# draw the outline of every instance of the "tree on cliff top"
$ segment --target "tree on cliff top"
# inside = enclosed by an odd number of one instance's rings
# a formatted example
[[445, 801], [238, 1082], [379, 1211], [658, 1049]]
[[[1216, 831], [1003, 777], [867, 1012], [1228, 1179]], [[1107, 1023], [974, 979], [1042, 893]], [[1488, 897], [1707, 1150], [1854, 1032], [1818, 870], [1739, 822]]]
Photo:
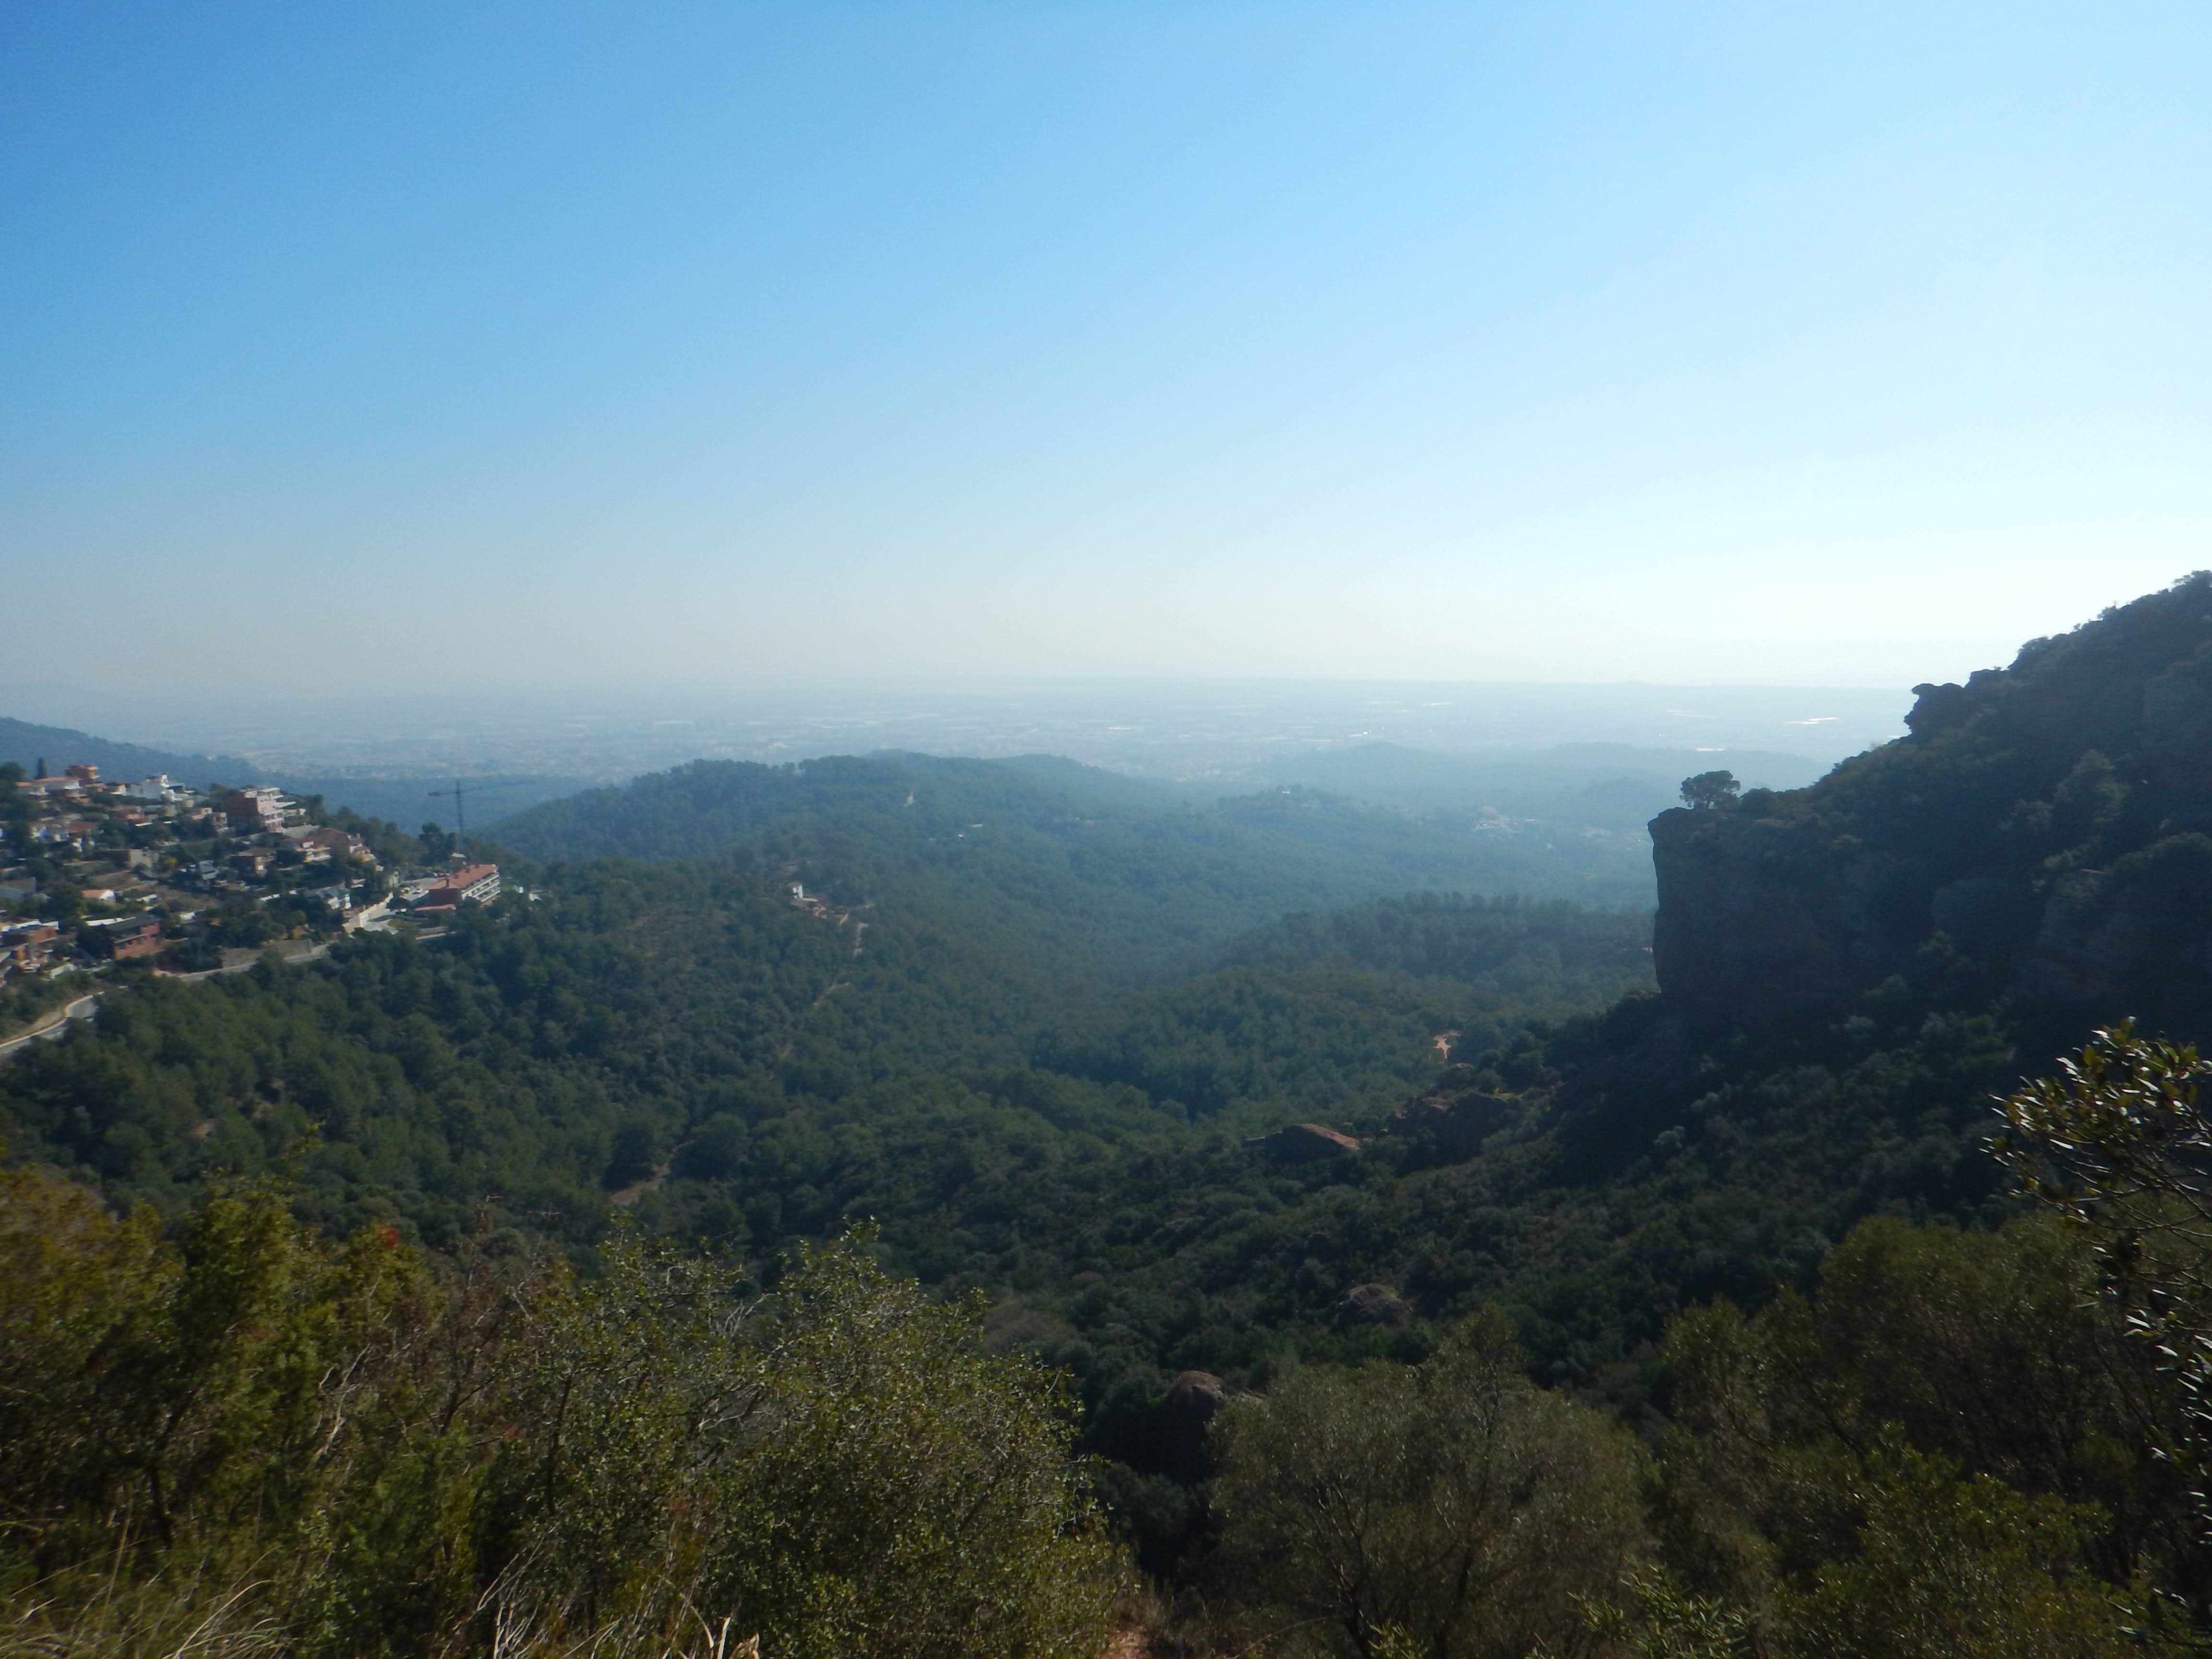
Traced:
[[1720, 769], [1696, 775], [1684, 780], [1680, 787], [1681, 798], [1686, 805], [1695, 810], [1706, 811], [1735, 803], [1742, 786], [1730, 771]]

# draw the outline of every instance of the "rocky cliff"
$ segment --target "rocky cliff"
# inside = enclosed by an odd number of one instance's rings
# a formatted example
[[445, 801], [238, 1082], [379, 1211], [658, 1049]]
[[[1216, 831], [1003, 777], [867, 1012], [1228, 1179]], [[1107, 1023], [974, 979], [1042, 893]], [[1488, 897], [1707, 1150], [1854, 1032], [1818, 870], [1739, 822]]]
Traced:
[[2212, 576], [2202, 573], [2057, 637], [2030, 642], [2008, 668], [1976, 672], [1966, 684], [1920, 685], [1905, 738], [1847, 761], [1809, 788], [1662, 813], [1650, 823], [1659, 898], [1653, 953], [1662, 996], [1698, 1018], [1749, 1024], [1856, 997], [1894, 981], [1940, 994], [2011, 996], [2027, 1009], [2101, 1018], [2130, 1012], [2183, 1030], [2205, 1030], [2212, 1014]]

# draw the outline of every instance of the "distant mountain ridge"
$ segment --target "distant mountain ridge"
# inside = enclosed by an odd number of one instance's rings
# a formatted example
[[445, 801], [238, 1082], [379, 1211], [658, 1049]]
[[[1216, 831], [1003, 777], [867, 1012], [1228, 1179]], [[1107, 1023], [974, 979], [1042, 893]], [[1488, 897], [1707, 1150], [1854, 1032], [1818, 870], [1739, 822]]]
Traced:
[[[1179, 804], [1208, 807], [1224, 798], [1282, 787], [1305, 788], [1408, 812], [1471, 817], [1492, 814], [1571, 832], [1595, 830], [1640, 841], [1647, 820], [1672, 803], [1680, 777], [1717, 765], [1729, 766], [1749, 784], [1790, 789], [1814, 781], [1825, 764], [1803, 756], [1767, 750], [1667, 749], [1592, 741], [1470, 756], [1376, 741], [1303, 751], [1222, 775], [1170, 781], [1110, 771], [1054, 754], [1030, 754], [989, 761], [1041, 783], [1133, 809], [1167, 810]], [[271, 783], [411, 829], [427, 817], [451, 823], [452, 802], [432, 796], [448, 787], [447, 775], [427, 766], [311, 771], [271, 769], [236, 756], [191, 755], [16, 720], [0, 720], [0, 757], [30, 768], [41, 757], [57, 768], [85, 761], [115, 776], [162, 772], [187, 783]], [[477, 830], [589, 787], [582, 778], [498, 773], [474, 780], [483, 793], [469, 803], [469, 822]]]
[[530, 809], [501, 825], [501, 842], [538, 860], [702, 858], [772, 849], [789, 859], [835, 855], [884, 868], [888, 861], [997, 894], [991, 902], [1150, 908], [1164, 938], [1218, 938], [1295, 908], [1327, 908], [1422, 890], [1529, 896], [1641, 909], [1649, 901], [1649, 872], [1642, 850], [1577, 837], [1484, 834], [1467, 823], [1448, 825], [1302, 788], [1274, 788], [1197, 806], [1167, 788], [1048, 757], [988, 762], [890, 752], [775, 765], [709, 760]]
[[1302, 785], [1380, 804], [1421, 811], [1472, 812], [1490, 809], [1511, 817], [1542, 820], [1571, 829], [1591, 827], [1639, 835], [1649, 818], [1674, 803], [1683, 777], [1718, 767], [1728, 768], [1749, 785], [1786, 790], [1809, 785], [1828, 769], [1826, 763], [1803, 756], [1768, 750], [1661, 749], [1613, 743], [1579, 743], [1478, 756], [1435, 752], [1380, 741], [1284, 757], [1255, 769], [1266, 783]]
[[263, 782], [266, 775], [250, 763], [235, 757], [192, 756], [100, 738], [73, 729], [37, 725], [9, 718], [0, 718], [0, 763], [13, 762], [30, 770], [42, 759], [57, 769], [70, 764], [91, 764], [110, 777], [137, 778], [162, 773], [195, 788], [212, 783], [246, 784]]
[[[434, 799], [431, 791], [447, 792], [449, 781], [441, 775], [391, 777], [273, 772], [236, 756], [191, 755], [98, 737], [76, 730], [0, 718], [0, 763], [13, 761], [30, 770], [42, 759], [55, 769], [78, 763], [95, 765], [107, 777], [138, 778], [160, 773], [190, 787], [274, 785], [297, 795], [319, 795], [328, 805], [389, 820], [410, 830], [427, 819], [453, 820], [451, 799]], [[481, 801], [472, 794], [467, 811], [472, 832], [538, 802], [558, 798], [583, 787], [580, 780], [493, 777], [468, 781], [486, 792]], [[493, 784], [516, 793], [491, 793]]]

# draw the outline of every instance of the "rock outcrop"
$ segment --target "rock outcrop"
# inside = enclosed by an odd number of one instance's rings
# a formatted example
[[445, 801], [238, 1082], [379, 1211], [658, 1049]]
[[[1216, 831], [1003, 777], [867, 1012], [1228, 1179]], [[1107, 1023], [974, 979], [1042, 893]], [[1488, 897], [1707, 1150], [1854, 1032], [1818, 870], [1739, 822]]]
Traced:
[[1654, 967], [1663, 994], [1708, 1015], [1723, 1016], [1825, 999], [1881, 979], [1891, 949], [1874, 920], [1893, 894], [1925, 878], [1902, 860], [1869, 855], [1854, 839], [1836, 837], [1820, 822], [1753, 815], [1755, 805], [1719, 810], [1670, 809], [1650, 824], [1659, 901], [1653, 936]]
[[1148, 1462], [1161, 1472], [1186, 1483], [1200, 1480], [1209, 1472], [1206, 1441], [1209, 1425], [1228, 1399], [1222, 1377], [1202, 1370], [1188, 1370], [1178, 1375], [1151, 1409], [1147, 1425]]
[[1365, 1284], [1354, 1287], [1340, 1301], [1334, 1311], [1333, 1322], [1340, 1329], [1367, 1326], [1401, 1327], [1412, 1322], [1413, 1310], [1395, 1291], [1382, 1284]]
[[1313, 1122], [1291, 1125], [1271, 1133], [1249, 1139], [1244, 1146], [1274, 1162], [1295, 1164], [1308, 1164], [1356, 1153], [1364, 1143], [1348, 1134]]
[[2074, 1018], [2136, 1012], [2183, 1030], [2212, 1027], [2212, 576], [2199, 574], [2055, 639], [2031, 642], [2008, 669], [1978, 672], [1964, 684], [1918, 686], [1906, 737], [1844, 763], [1814, 787], [1663, 812], [1651, 824], [1659, 902], [1652, 951], [1663, 999], [1697, 1020], [1753, 1025], [1848, 1000], [1895, 980], [1954, 1002], [2002, 995]]
[[1427, 1091], [1406, 1102], [1393, 1115], [1382, 1130], [1384, 1137], [1420, 1144], [1429, 1157], [1438, 1162], [1458, 1162], [1475, 1156], [1488, 1136], [1522, 1121], [1524, 1106], [1514, 1097], [1486, 1091], [1477, 1084], [1475, 1069], [1464, 1064], [1448, 1066]]

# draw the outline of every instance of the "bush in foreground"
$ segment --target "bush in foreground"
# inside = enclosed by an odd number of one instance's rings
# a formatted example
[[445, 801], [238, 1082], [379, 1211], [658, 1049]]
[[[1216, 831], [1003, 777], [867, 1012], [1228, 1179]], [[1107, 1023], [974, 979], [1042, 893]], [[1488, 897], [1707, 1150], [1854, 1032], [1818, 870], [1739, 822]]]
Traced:
[[1095, 1655], [1116, 1584], [1115, 1558], [1073, 1480], [1070, 1415], [1052, 1378], [1028, 1363], [981, 1353], [975, 1308], [943, 1306], [875, 1271], [854, 1241], [801, 1260], [771, 1295], [747, 1297], [727, 1269], [635, 1245], [616, 1249], [605, 1279], [586, 1284], [562, 1267], [442, 1279], [383, 1228], [328, 1245], [297, 1227], [276, 1194], [258, 1189], [209, 1199], [174, 1242], [148, 1217], [112, 1218], [84, 1190], [31, 1171], [0, 1174], [0, 1575], [17, 1616], [12, 1635], [48, 1651], [174, 1651], [180, 1646], [329, 1654], [696, 1649], [757, 1634], [776, 1656]]

